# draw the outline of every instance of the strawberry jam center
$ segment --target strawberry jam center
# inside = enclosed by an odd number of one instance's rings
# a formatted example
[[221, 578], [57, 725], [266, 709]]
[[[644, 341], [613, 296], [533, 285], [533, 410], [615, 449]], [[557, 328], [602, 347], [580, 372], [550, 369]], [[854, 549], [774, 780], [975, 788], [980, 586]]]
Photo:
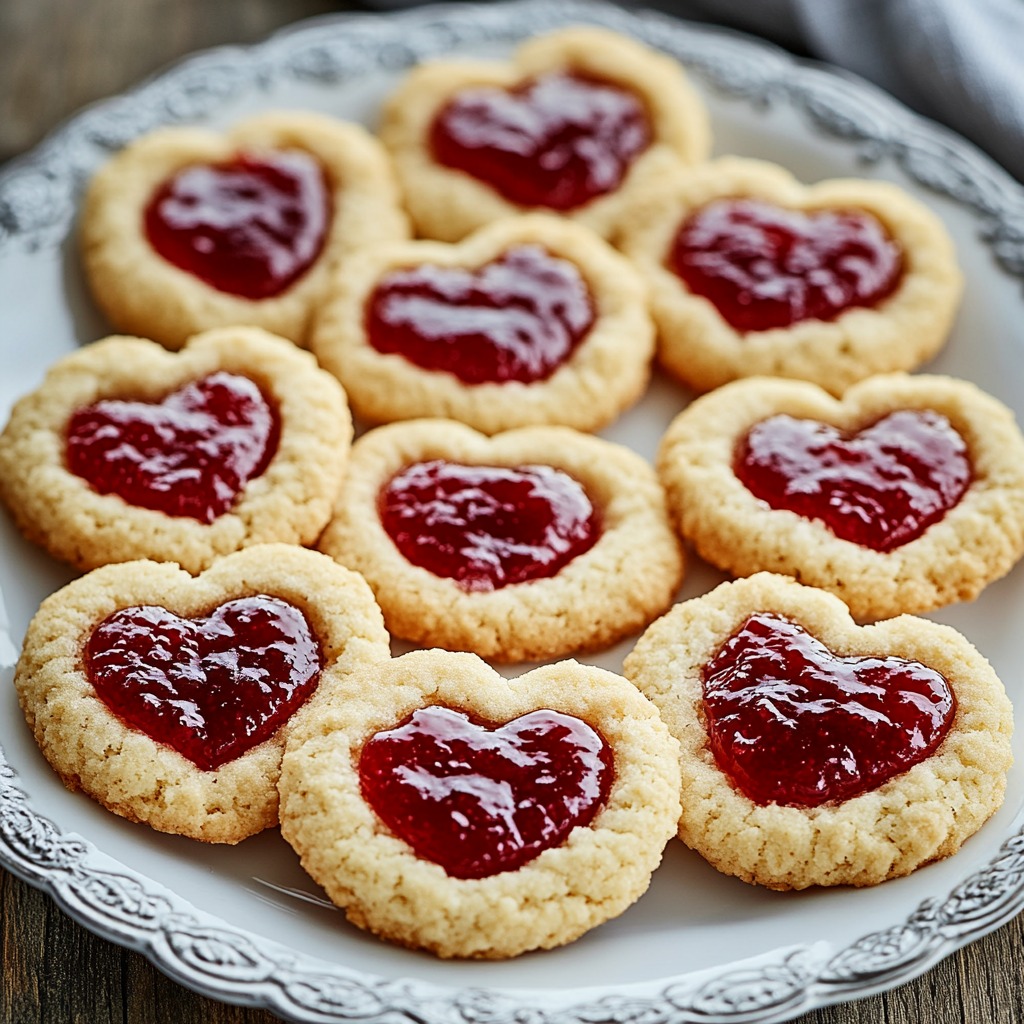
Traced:
[[750, 492], [774, 508], [789, 510], [807, 518], [820, 520], [839, 538], [884, 553], [918, 538], [960, 501], [973, 477], [965, 441], [944, 416], [931, 410], [901, 410], [889, 414], [856, 434], [846, 435], [833, 425], [784, 415], [773, 416], [755, 425], [738, 447], [733, 471]]
[[212, 771], [269, 738], [304, 703], [317, 686], [322, 663], [320, 648], [303, 613], [282, 599], [261, 595], [226, 602], [205, 618], [185, 619], [159, 606], [135, 606], [115, 612], [95, 628], [85, 648], [86, 673], [95, 690], [108, 707], [127, 724], [179, 752], [203, 771]]
[[310, 154], [295, 150], [254, 155], [240, 154], [225, 163], [188, 165], [164, 183], [153, 195], [144, 213], [145, 231], [150, 244], [161, 257], [219, 291], [251, 300], [270, 298], [287, 290], [315, 261], [322, 250], [331, 214], [330, 196], [322, 168]]
[[471, 720], [464, 712], [431, 705], [416, 712], [400, 726], [375, 734], [363, 747], [358, 767], [363, 797], [392, 832], [409, 845], [420, 858], [439, 864], [453, 878], [482, 878], [519, 868], [547, 849], [560, 845], [575, 826], [587, 826], [607, 800], [614, 774], [612, 750], [596, 730], [578, 718], [548, 709], [537, 710], [500, 726]]
[[382, 525], [406, 560], [441, 577], [450, 578], [467, 591], [492, 591], [508, 585], [556, 575], [563, 566], [592, 547], [601, 532], [598, 514], [581, 484], [563, 471], [543, 465], [515, 467], [467, 465], [435, 460], [413, 464], [400, 472], [380, 491], [379, 509]]
[[900, 283], [903, 266], [902, 252], [875, 217], [861, 210], [829, 210], [809, 214], [751, 199], [724, 199], [713, 201], [695, 211], [681, 224], [670, 251], [668, 264], [692, 293], [708, 298], [732, 327], [742, 332], [784, 328], [808, 319], [831, 321], [851, 307], [875, 307], [893, 293]]
[[512, 380], [528, 383], [547, 378], [567, 360], [594, 323], [593, 299], [576, 266], [534, 244], [511, 248], [498, 259], [477, 270], [426, 265], [392, 271], [379, 282], [367, 305], [366, 326], [369, 342], [381, 353], [397, 353], [421, 368], [450, 373], [468, 385]]
[[490, 186], [512, 203], [567, 211], [618, 188], [634, 159], [650, 145], [652, 134], [648, 114], [641, 100], [633, 93], [617, 85], [576, 74], [551, 73], [527, 81], [511, 89], [484, 86], [462, 90], [436, 115], [429, 138], [433, 154], [438, 163], [464, 172]]
[[106, 399], [74, 412], [65, 431], [67, 468], [101, 494], [115, 494], [131, 505], [209, 523], [229, 509], [247, 482], [263, 473], [277, 449], [279, 434], [278, 416], [255, 384], [246, 378], [221, 371], [189, 384], [167, 396], [161, 403]]
[[758, 804], [775, 803], [807, 807], [846, 800], [876, 788], [928, 757], [938, 748], [950, 727], [957, 707], [954, 695], [943, 675], [919, 663], [894, 657], [839, 657], [800, 626], [769, 612], [752, 615], [703, 669], [704, 709], [710, 745], [719, 766], [741, 792]]

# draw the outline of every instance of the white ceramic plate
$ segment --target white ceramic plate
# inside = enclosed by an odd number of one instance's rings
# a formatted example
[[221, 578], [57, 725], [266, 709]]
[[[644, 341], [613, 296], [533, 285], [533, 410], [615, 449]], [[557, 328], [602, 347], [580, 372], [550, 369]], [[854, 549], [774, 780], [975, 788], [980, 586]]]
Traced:
[[[1024, 906], [1024, 768], [1013, 772], [1004, 808], [955, 857], [874, 889], [774, 894], [720, 875], [674, 842], [647, 895], [627, 913], [566, 948], [501, 963], [453, 963], [390, 947], [351, 928], [305, 876], [280, 836], [270, 832], [232, 848], [207, 847], [129, 824], [59, 785], [26, 730], [10, 683], [25, 625], [42, 599], [70, 578], [69, 571], [28, 546], [0, 516], [0, 864], [48, 892], [90, 930], [142, 951], [183, 984], [221, 999], [266, 1007], [294, 1021], [416, 1021], [425, 1024], [599, 1021], [770, 1021], [905, 981], [957, 947], [1002, 923]], [[201, 54], [129, 94], [88, 110], [0, 177], [0, 418], [58, 356], [107, 332], [86, 293], [69, 235], [82, 182], [109, 152], [154, 126], [187, 120], [217, 126], [269, 106], [309, 107], [372, 124], [376, 107], [401, 70], [421, 58], [452, 52], [504, 54], [518, 38], [572, 21], [601, 22], [670, 51], [689, 68], [713, 111], [717, 152], [760, 156], [784, 164], [805, 180], [852, 174], [896, 180], [938, 210], [957, 240], [969, 285], [953, 339], [933, 369], [969, 378], [1024, 412], [1021, 324], [1024, 320], [1024, 194], [1015, 183], [960, 139], [920, 120], [866, 85], [738, 36], [589, 2], [526, 2], [424, 9], [390, 17], [343, 17], [302, 24], [251, 50], [225, 49]], [[961, 629], [993, 662], [1016, 700], [1024, 699], [1018, 631], [1024, 608], [1024, 566], [969, 605], [935, 616]], [[651, 455], [663, 427], [687, 397], [667, 382], [657, 382], [644, 402], [607, 434]], [[695, 565], [684, 588], [686, 597], [709, 588], [719, 577]], [[616, 669], [624, 652], [617, 648], [599, 661]]]

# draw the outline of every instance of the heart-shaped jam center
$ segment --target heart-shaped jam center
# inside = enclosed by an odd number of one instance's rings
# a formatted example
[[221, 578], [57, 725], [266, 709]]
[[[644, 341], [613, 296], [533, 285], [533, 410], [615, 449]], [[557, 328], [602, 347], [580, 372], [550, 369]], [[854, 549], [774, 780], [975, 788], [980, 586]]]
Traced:
[[634, 159], [650, 145], [652, 134], [648, 112], [634, 93], [613, 83], [559, 71], [528, 80], [511, 89], [480, 87], [463, 89], [439, 112], [432, 125], [430, 141], [433, 154], [438, 163], [460, 170], [489, 185], [509, 201], [524, 206], [539, 206], [561, 211], [571, 210], [618, 187]]
[[394, 476], [379, 494], [379, 512], [382, 525], [405, 558], [440, 577], [451, 578], [467, 591], [491, 591], [512, 584], [553, 576], [571, 560], [591, 548], [600, 535], [600, 518], [582, 485], [567, 473], [549, 466], [537, 465], [510, 467], [459, 464], [440, 460], [412, 464]]
[[751, 199], [726, 199], [710, 202], [690, 215], [680, 226], [669, 253], [668, 266], [682, 279], [690, 291], [711, 301], [729, 324], [740, 332], [785, 328], [810, 318], [830, 322], [851, 307], [876, 307], [900, 285], [903, 263], [901, 250], [874, 216], [859, 210], [830, 210], [806, 213]]
[[884, 553], [915, 539], [958, 503], [972, 480], [972, 469], [965, 441], [944, 416], [931, 410], [897, 410], [851, 436], [832, 425], [778, 414], [755, 425], [738, 447], [733, 467], [738, 479], [757, 497], [778, 509], [787, 509], [805, 517], [822, 521], [837, 537]]
[[703, 669], [704, 711], [711, 749], [719, 766], [741, 792], [758, 804], [774, 803], [807, 807], [846, 800], [876, 788], [927, 758], [938, 748], [952, 724], [956, 706], [955, 696], [942, 674], [919, 663], [895, 657], [839, 657], [799, 625], [769, 612], [752, 615]]
[[184, 386], [157, 403], [107, 399], [74, 412], [66, 430], [66, 461], [69, 470], [89, 483], [100, 494], [116, 494], [130, 504], [176, 516], [189, 517], [207, 524], [228, 510], [248, 481], [262, 474], [275, 453], [279, 437], [278, 417], [257, 386], [250, 379], [221, 371]]
[[441, 865], [450, 877], [481, 878], [518, 868], [543, 852], [562, 843], [575, 826], [587, 826], [606, 801], [614, 776], [614, 758], [609, 746], [595, 729], [578, 718], [548, 709], [534, 711], [501, 726], [471, 720], [465, 713], [436, 705], [416, 711], [405, 723], [374, 735], [364, 746], [358, 764], [363, 797], [392, 832], [410, 846], [419, 857]]
[[534, 244], [511, 248], [498, 259], [478, 269], [424, 265], [392, 271], [382, 278], [366, 306], [366, 329], [370, 343], [381, 353], [397, 353], [424, 369], [449, 372], [468, 385], [513, 380], [525, 383], [546, 379], [567, 360], [594, 323], [594, 308], [590, 292], [577, 267]]
[[160, 606], [135, 606], [115, 612], [95, 628], [86, 646], [85, 661], [88, 678], [106, 705], [126, 723], [182, 754], [203, 771], [211, 771], [247, 752], [277, 731], [317, 688], [322, 662], [319, 645], [303, 613], [282, 599], [261, 595], [226, 602], [204, 618], [184, 619]]
[[330, 196], [322, 168], [311, 155], [297, 150], [259, 154], [241, 154], [223, 163], [189, 165], [169, 179], [152, 196], [143, 217], [148, 240], [158, 255], [219, 291], [255, 301], [276, 296], [288, 288], [315, 262], [323, 247], [331, 214]]

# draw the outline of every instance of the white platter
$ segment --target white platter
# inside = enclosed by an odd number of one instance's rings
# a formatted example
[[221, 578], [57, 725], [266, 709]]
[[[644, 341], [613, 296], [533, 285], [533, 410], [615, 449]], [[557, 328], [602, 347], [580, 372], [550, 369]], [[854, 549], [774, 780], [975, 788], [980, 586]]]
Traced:
[[[720, 875], [674, 842], [647, 895], [626, 914], [563, 949], [500, 963], [452, 963], [388, 946], [352, 929], [307, 878], [278, 834], [269, 832], [230, 849], [203, 846], [126, 823], [59, 785], [26, 730], [10, 681], [21, 638], [39, 602], [72, 575], [21, 540], [5, 515], [0, 518], [0, 864], [51, 894], [61, 907], [93, 931], [146, 954], [165, 971], [191, 988], [227, 1001], [259, 1006], [299, 1022], [415, 1022], [419, 1024], [707, 1021], [773, 1021], [901, 983], [1024, 908], [1024, 768], [1013, 770], [1005, 807], [955, 857], [878, 888], [779, 895]], [[222, 126], [247, 113], [270, 107], [307, 107], [372, 124], [378, 104], [402, 70], [418, 59], [449, 53], [504, 54], [518, 38], [572, 21], [600, 22], [670, 51], [687, 65], [713, 112], [717, 152], [759, 156], [784, 164], [805, 180], [849, 174], [897, 180], [944, 218], [958, 244], [969, 288], [952, 340], [930, 369], [972, 379], [1024, 415], [1024, 190], [962, 140], [921, 120], [865, 84], [732, 34], [580, 0], [526, 0], [509, 4], [429, 8], [387, 17], [345, 16], [301, 24], [252, 49], [222, 49], [198, 55], [130, 93], [86, 111], [0, 176], [0, 419], [58, 356], [107, 332], [85, 291], [70, 236], [81, 183], [110, 152], [155, 125], [186, 121]], [[1024, 701], [1018, 622], [1024, 614], [1024, 565], [972, 604], [935, 615], [963, 631], [993, 662], [1017, 703]], [[658, 380], [646, 400], [606, 434], [651, 455], [666, 421], [688, 400], [682, 390]], [[720, 577], [694, 564], [683, 594], [699, 594]], [[624, 651], [617, 649], [598, 660], [617, 669]]]

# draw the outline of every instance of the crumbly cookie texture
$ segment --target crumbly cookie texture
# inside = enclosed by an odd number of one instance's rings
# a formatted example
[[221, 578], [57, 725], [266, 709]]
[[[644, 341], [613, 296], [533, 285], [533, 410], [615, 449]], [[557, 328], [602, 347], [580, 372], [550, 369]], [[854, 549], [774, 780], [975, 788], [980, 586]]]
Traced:
[[448, 60], [423, 64], [410, 72], [384, 105], [379, 135], [393, 155], [409, 212], [421, 235], [453, 242], [485, 223], [526, 211], [474, 176], [437, 164], [430, 151], [429, 135], [433, 121], [445, 104], [465, 89], [486, 86], [510, 89], [546, 73], [567, 71], [623, 87], [639, 97], [647, 111], [652, 131], [652, 145], [635, 159], [619, 188], [569, 212], [569, 216], [609, 238], [627, 196], [642, 195], [656, 179], [680, 163], [691, 164], [706, 159], [710, 150], [709, 120], [702, 101], [676, 61], [635, 41], [605, 29], [577, 26], [536, 37], [520, 45], [510, 61]]
[[[654, 329], [647, 308], [646, 289], [631, 264], [587, 227], [547, 215], [536, 214], [496, 221], [455, 245], [421, 240], [370, 248], [343, 261], [331, 284], [329, 296], [316, 321], [311, 344], [322, 365], [342, 380], [357, 416], [376, 423], [421, 417], [443, 417], [456, 419], [488, 434], [532, 424], [558, 424], [594, 431], [610, 422], [638, 399], [648, 383], [654, 350]], [[513, 381], [467, 385], [449, 372], [423, 369], [401, 355], [378, 352], [368, 339], [365, 317], [367, 303], [381, 279], [395, 269], [423, 266], [476, 269], [501, 257], [510, 247], [535, 245], [575, 265], [592, 297], [595, 322], [573, 353], [550, 377], [530, 383]]]
[[[88, 279], [96, 301], [116, 330], [151, 338], [174, 350], [196, 332], [219, 326], [250, 323], [304, 345], [310, 317], [340, 256], [375, 241], [408, 237], [409, 230], [389, 158], [377, 140], [362, 127], [310, 112], [274, 111], [243, 120], [225, 134], [189, 127], [162, 128], [135, 141], [105, 164], [90, 182], [83, 204], [79, 240]], [[332, 205], [330, 226], [319, 258], [298, 280], [278, 295], [256, 301], [220, 291], [157, 255], [145, 236], [143, 213], [152, 196], [164, 182], [189, 165], [225, 162], [240, 153], [251, 154], [291, 150], [309, 153], [324, 170]]]
[[[179, 353], [170, 353], [156, 343], [139, 338], [111, 337], [79, 349], [55, 365], [37, 390], [18, 401], [0, 438], [0, 494], [25, 536], [59, 558], [82, 569], [141, 558], [176, 562], [195, 573], [220, 556], [260, 542], [313, 543], [328, 520], [342, 479], [353, 431], [345, 394], [335, 378], [318, 367], [311, 354], [257, 328], [235, 327], [212, 330], [195, 337]], [[65, 428], [73, 412], [107, 398], [155, 402], [188, 383], [222, 370], [252, 379], [275, 408], [281, 425], [277, 450], [263, 474], [249, 481], [230, 510], [209, 523], [130, 505], [117, 494], [102, 495], [66, 467]]]
[[[321, 538], [320, 549], [364, 575], [373, 589], [391, 633], [418, 644], [471, 651], [481, 656], [509, 662], [559, 657], [574, 651], [602, 648], [640, 629], [671, 604], [684, 570], [681, 548], [668, 519], [661, 488], [649, 463], [624, 447], [562, 427], [528, 427], [488, 437], [448, 420], [417, 420], [380, 427], [362, 436], [354, 445], [348, 473], [333, 518]], [[514, 467], [530, 464], [557, 467], [581, 483], [601, 516], [601, 535], [592, 548], [576, 557], [552, 577], [511, 584], [492, 591], [469, 591], [406, 560], [383, 527], [378, 512], [378, 495], [395, 474], [413, 464], [436, 459], [471, 465]]]
[[[963, 289], [952, 240], [938, 216], [895, 185], [879, 181], [836, 179], [805, 186], [780, 166], [760, 161], [727, 157], [694, 168], [669, 171], [626, 207], [615, 240], [641, 271], [651, 288], [652, 309], [659, 333], [658, 359], [671, 374], [700, 393], [741, 377], [765, 375], [809, 380], [836, 394], [872, 374], [914, 369], [936, 354], [948, 338]], [[754, 198], [799, 211], [858, 210], [875, 216], [902, 250], [903, 270], [898, 288], [875, 308], [849, 308], [832, 321], [806, 320], [786, 328], [741, 332], [726, 322], [710, 299], [691, 293], [665, 262], [683, 219], [706, 204], [720, 198]]]
[[[679, 604], [649, 628], [626, 660], [624, 673], [655, 703], [680, 746], [683, 790], [679, 837], [721, 871], [773, 889], [799, 889], [814, 885], [871, 885], [906, 874], [931, 861], [952, 855], [1001, 806], [1011, 759], [1012, 708], [1001, 683], [984, 657], [955, 629], [906, 615], [869, 626], [857, 626], [837, 597], [774, 574], [762, 573], [722, 585], [702, 597]], [[771, 611], [799, 624], [840, 656], [894, 656], [920, 662], [943, 675], [956, 695], [957, 707], [951, 728], [934, 754], [877, 788], [856, 797], [811, 808], [756, 803], [736, 789], [718, 765], [709, 744], [704, 716], [702, 670], [750, 614]]]
[[[328, 709], [293, 735], [285, 756], [280, 784], [282, 833], [300, 856], [304, 867], [355, 924], [403, 946], [426, 948], [442, 957], [501, 958], [564, 944], [623, 911], [643, 894], [675, 829], [679, 795], [678, 750], [652, 704], [617, 674], [569, 661], [549, 665], [508, 681], [471, 654], [418, 651], [353, 675]], [[363, 798], [356, 764], [363, 745], [377, 732], [394, 727], [419, 708], [434, 705], [449, 707], [500, 725], [542, 707], [582, 718], [600, 733], [614, 754], [614, 781], [606, 803], [587, 827], [576, 826], [562, 845], [547, 849], [520, 868], [477, 879], [452, 878], [439, 864], [420, 858], [387, 828]]]
[[[975, 598], [987, 584], [1006, 574], [1024, 553], [1024, 441], [1010, 410], [969, 382], [941, 376], [889, 374], [855, 384], [840, 401], [809, 383], [765, 378], [737, 381], [698, 399], [676, 417], [662, 440], [657, 463], [676, 525], [707, 561], [744, 577], [761, 570], [783, 573], [838, 594], [858, 619], [875, 619], [927, 610]], [[884, 553], [837, 537], [822, 521], [772, 507], [751, 493], [732, 470], [736, 446], [757, 422], [779, 413], [831, 424], [843, 430], [858, 430], [897, 410], [933, 410], [944, 415], [966, 443], [973, 478], [960, 501], [915, 539]]]
[[[206, 842], [233, 843], [277, 823], [277, 781], [286, 738], [303, 719], [317, 716], [348, 673], [389, 657], [388, 639], [379, 610], [365, 581], [319, 554], [287, 544], [262, 545], [224, 558], [195, 579], [175, 565], [143, 561], [102, 567], [76, 580], [45, 600], [28, 628], [14, 681], [25, 716], [44, 755], [69, 789], [80, 790], [121, 817]], [[229, 600], [261, 594], [280, 598], [303, 611], [319, 643], [324, 664], [316, 691], [273, 736], [214, 771], [203, 771], [174, 749], [125, 724], [101, 699], [87, 677], [83, 650], [96, 626], [117, 610], [147, 604], [162, 606], [183, 617], [202, 617]]]

